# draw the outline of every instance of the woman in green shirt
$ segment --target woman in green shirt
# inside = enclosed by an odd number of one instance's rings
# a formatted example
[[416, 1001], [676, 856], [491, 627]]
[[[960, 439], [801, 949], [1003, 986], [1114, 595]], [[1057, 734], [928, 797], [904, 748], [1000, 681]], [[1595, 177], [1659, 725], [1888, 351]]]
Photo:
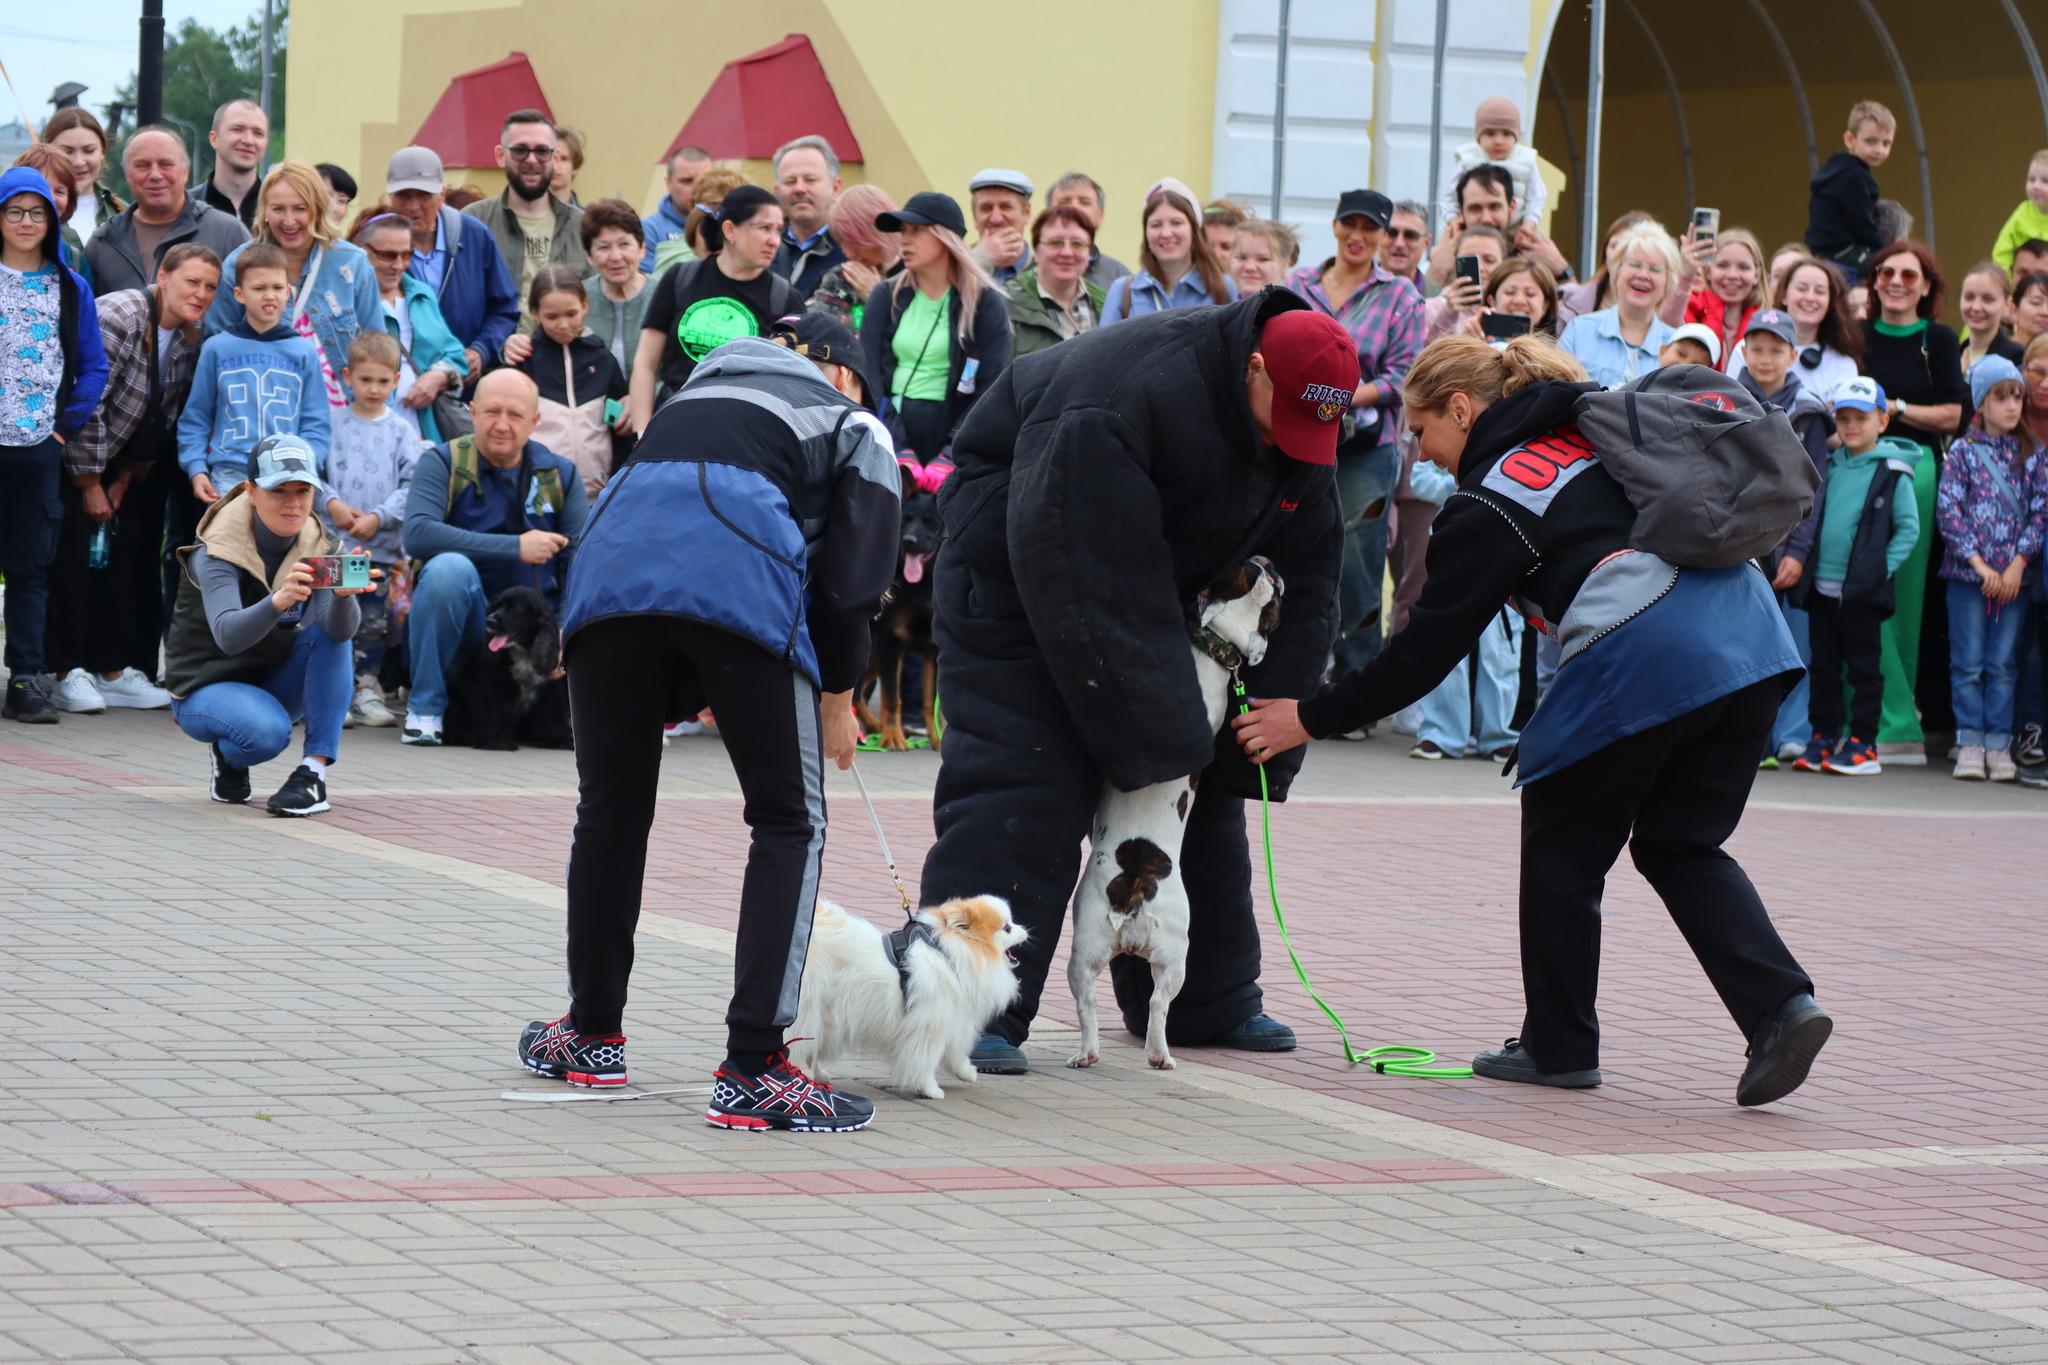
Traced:
[[888, 403], [884, 415], [901, 453], [911, 453], [926, 462], [948, 452], [955, 432], [975, 398], [1007, 368], [1011, 353], [1011, 333], [1004, 292], [972, 257], [963, 242], [965, 222], [957, 202], [942, 193], [921, 192], [900, 209], [876, 216], [876, 227], [900, 236], [903, 272], [876, 285], [866, 305], [861, 332], [864, 349], [878, 367]]

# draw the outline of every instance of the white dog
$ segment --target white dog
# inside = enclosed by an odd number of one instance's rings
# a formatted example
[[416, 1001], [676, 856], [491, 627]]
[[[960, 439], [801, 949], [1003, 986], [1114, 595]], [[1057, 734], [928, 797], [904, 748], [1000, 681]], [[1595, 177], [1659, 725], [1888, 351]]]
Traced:
[[964, 1083], [977, 1080], [968, 1054], [987, 1022], [1014, 1002], [1019, 989], [1011, 950], [1028, 936], [1014, 923], [1006, 900], [982, 895], [916, 911], [907, 941], [901, 943], [902, 968], [893, 959], [888, 935], [869, 922], [821, 899], [816, 908], [790, 1047], [791, 1062], [818, 1080], [828, 1080], [831, 1065], [852, 1054], [886, 1057], [893, 1063], [889, 1087], [912, 1097], [944, 1098], [938, 1079], [940, 1065]]
[[[1099, 1060], [1095, 979], [1115, 954], [1128, 953], [1148, 960], [1154, 978], [1145, 1040], [1148, 1063], [1163, 1070], [1176, 1066], [1166, 1044], [1166, 1010], [1183, 984], [1188, 944], [1189, 905], [1178, 864], [1185, 821], [1199, 773], [1125, 793], [1106, 783], [1092, 830], [1091, 854], [1073, 903], [1073, 935], [1068, 975], [1079, 1018], [1081, 1050], [1068, 1060], [1071, 1067], [1087, 1067]], [[1199, 598], [1194, 662], [1212, 734], [1224, 723], [1232, 671], [1217, 655], [1247, 667], [1263, 659], [1268, 634], [1276, 627], [1283, 583], [1268, 561], [1256, 557], [1227, 574]]]

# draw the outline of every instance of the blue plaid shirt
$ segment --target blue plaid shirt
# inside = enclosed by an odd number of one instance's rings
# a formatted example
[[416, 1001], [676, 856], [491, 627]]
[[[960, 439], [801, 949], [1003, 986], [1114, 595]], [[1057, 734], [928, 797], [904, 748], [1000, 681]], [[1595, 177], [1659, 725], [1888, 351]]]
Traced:
[[1334, 306], [1321, 284], [1322, 274], [1334, 265], [1334, 256], [1320, 265], [1298, 267], [1288, 276], [1285, 286], [1307, 300], [1314, 308], [1334, 318], [1353, 338], [1360, 363], [1361, 381], [1378, 387], [1378, 408], [1395, 409], [1406, 374], [1424, 345], [1425, 334], [1424, 302], [1413, 284], [1376, 264], [1366, 282], [1339, 308]]

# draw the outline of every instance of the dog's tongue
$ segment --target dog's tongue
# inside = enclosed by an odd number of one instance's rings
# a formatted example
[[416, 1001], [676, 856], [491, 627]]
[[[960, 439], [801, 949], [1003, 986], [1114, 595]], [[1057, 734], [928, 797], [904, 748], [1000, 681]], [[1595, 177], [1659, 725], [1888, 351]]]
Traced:
[[924, 575], [928, 555], [906, 555], [904, 559], [904, 575], [907, 583], [916, 583], [921, 582]]
[[500, 634], [490, 638], [487, 645], [488, 649], [494, 652], [504, 649], [511, 642], [511, 636], [507, 634]]

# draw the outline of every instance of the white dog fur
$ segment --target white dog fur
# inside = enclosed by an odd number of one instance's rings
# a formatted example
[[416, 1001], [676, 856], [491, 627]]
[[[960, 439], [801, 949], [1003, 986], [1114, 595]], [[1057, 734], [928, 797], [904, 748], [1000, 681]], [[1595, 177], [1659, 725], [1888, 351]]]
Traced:
[[[1196, 775], [1125, 792], [1105, 783], [1092, 830], [1090, 857], [1073, 902], [1073, 934], [1067, 975], [1079, 1016], [1080, 1050], [1069, 1059], [1069, 1067], [1088, 1067], [1100, 1059], [1096, 999], [1096, 978], [1114, 955], [1126, 952], [1149, 961], [1153, 979], [1146, 1034], [1146, 1054], [1151, 1067], [1171, 1070], [1176, 1064], [1166, 1044], [1166, 1011], [1183, 984], [1188, 945], [1189, 905], [1179, 866], [1185, 818], [1194, 798]], [[1217, 595], [1223, 585], [1201, 595], [1199, 622], [1243, 652], [1249, 665], [1262, 659], [1277, 607], [1284, 585], [1266, 561], [1253, 559], [1235, 585], [1238, 595], [1227, 598]], [[1211, 733], [1221, 728], [1229, 700], [1230, 672], [1199, 649], [1191, 647]]]
[[937, 1076], [941, 1066], [963, 1083], [978, 1079], [968, 1054], [987, 1022], [1014, 1002], [1019, 989], [1011, 951], [1028, 933], [1015, 925], [1006, 900], [982, 895], [916, 911], [916, 917], [929, 928], [933, 941], [913, 937], [905, 951], [909, 974], [908, 993], [884, 943], [884, 930], [828, 901], [819, 900], [814, 917], [790, 1051], [791, 1062], [821, 1082], [840, 1059], [857, 1055], [888, 1058], [892, 1065], [889, 1087], [906, 1095], [936, 1099], [945, 1097]]

